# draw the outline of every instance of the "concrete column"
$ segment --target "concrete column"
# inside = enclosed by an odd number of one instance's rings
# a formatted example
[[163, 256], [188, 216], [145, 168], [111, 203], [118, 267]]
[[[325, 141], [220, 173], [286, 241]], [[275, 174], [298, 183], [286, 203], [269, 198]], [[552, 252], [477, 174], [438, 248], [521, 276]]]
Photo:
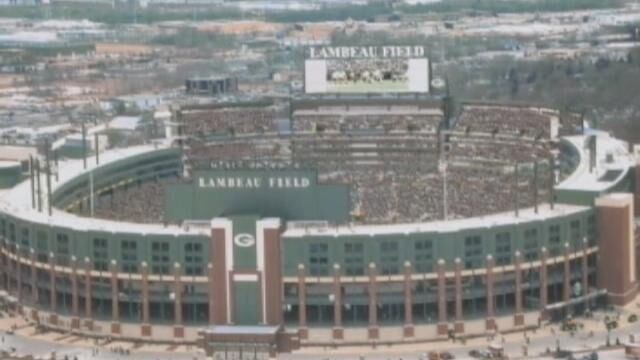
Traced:
[[547, 305], [548, 299], [548, 287], [547, 270], [548, 252], [544, 246], [541, 250], [540, 263], [540, 287], [539, 291], [540, 297], [540, 319], [546, 319], [546, 313], [545, 309]]
[[31, 279], [31, 287], [32, 291], [31, 295], [32, 297], [32, 301], [35, 307], [37, 306], [39, 301], [39, 297], [37, 281], [37, 276], [36, 257], [35, 250], [32, 248], [30, 251]]
[[111, 311], [111, 334], [121, 334], [121, 329], [119, 319], [119, 298], [118, 273], [119, 271], [116, 260], [111, 260], [110, 265], [110, 273], [111, 295], [111, 304], [112, 302]]
[[71, 300], [72, 304], [72, 313], [71, 326], [74, 330], [80, 327], [79, 312], [79, 306], [78, 283], [77, 264], [77, 260], [75, 256], [71, 256], [71, 261], [72, 270], [71, 277], [71, 282], [72, 296]]
[[174, 338], [184, 338], [184, 329], [182, 311], [182, 305], [183, 285], [181, 280], [182, 270], [180, 264], [176, 262], [174, 265], [174, 287], [173, 291], [174, 303]]
[[515, 289], [515, 302], [514, 325], [516, 327], [524, 325], [523, 302], [522, 279], [522, 257], [520, 252], [516, 250], [514, 257], [514, 267]]
[[341, 272], [339, 264], [334, 264], [334, 279], [333, 294], [334, 316], [333, 339], [338, 340], [342, 340], [344, 336], [344, 333], [342, 325], [342, 315], [341, 311], [342, 307], [342, 295], [340, 277]]
[[57, 309], [56, 285], [56, 276], [55, 261], [54, 254], [50, 252], [49, 256], [49, 260], [50, 290], [50, 308], [51, 312], [55, 312]]
[[405, 322], [403, 332], [404, 337], [414, 337], [415, 335], [413, 312], [413, 285], [412, 278], [413, 270], [410, 262], [406, 261], [404, 264], [404, 300]]
[[211, 325], [216, 324], [215, 301], [216, 301], [215, 296], [215, 273], [214, 275], [215, 270], [212, 263], [210, 261], [207, 266], [208, 274], [208, 294], [209, 324]]
[[369, 339], [379, 339], [379, 333], [377, 313], [378, 302], [377, 295], [377, 291], [376, 274], [377, 276], [376, 266], [373, 262], [369, 264], [368, 272], [369, 282], [368, 281], [369, 309], [369, 318], [368, 335]]
[[16, 297], [18, 301], [18, 308], [20, 308], [22, 303], [22, 273], [20, 249], [20, 245], [16, 245], [16, 258], [14, 262], [15, 266], [15, 273], [14, 271], [16, 282]]
[[261, 300], [264, 311], [263, 318], [263, 322], [268, 325], [275, 326], [280, 326], [283, 322], [283, 283], [281, 251], [281, 223], [279, 219], [264, 219], [256, 222], [256, 231], [263, 234], [261, 243], [259, 239], [257, 245], [257, 256], [263, 260], [258, 262], [258, 271], [262, 271], [261, 277], [263, 292], [268, 295]]
[[589, 270], [588, 269], [588, 251], [587, 253], [588, 245], [588, 241], [585, 237], [583, 240], [583, 244], [581, 260], [581, 266], [582, 280], [581, 278], [582, 286], [582, 295], [586, 295], [589, 293], [588, 274]]
[[495, 276], [493, 272], [495, 262], [492, 255], [488, 255], [486, 261], [486, 282], [487, 304], [487, 308], [486, 331], [492, 331], [496, 329], [495, 316], [495, 295], [494, 288]]
[[141, 270], [142, 280], [141, 284], [142, 292], [142, 316], [141, 335], [144, 337], [152, 337], [152, 329], [150, 324], [149, 309], [149, 284], [148, 279], [149, 271], [147, 263], [143, 261], [141, 264]]
[[563, 269], [563, 301], [566, 302], [571, 298], [571, 279], [570, 256], [570, 248], [568, 243], [565, 243], [564, 246]]
[[440, 259], [437, 264], [438, 288], [438, 314], [437, 335], [448, 335], [447, 310], [446, 286], [445, 269], [446, 264], [444, 259]]
[[455, 261], [455, 320], [454, 329], [456, 333], [460, 334], [464, 333], [463, 303], [462, 305], [463, 299], [462, 274], [463, 266], [460, 258], [456, 258]]
[[227, 303], [228, 299], [227, 294], [231, 290], [232, 286], [229, 282], [231, 267], [230, 263], [232, 259], [227, 259], [227, 246], [232, 246], [232, 241], [230, 241], [232, 236], [232, 223], [227, 219], [213, 219], [211, 223], [211, 238], [209, 258], [212, 266], [209, 273], [209, 283], [210, 297], [209, 301], [210, 317], [211, 324], [216, 325], [227, 325], [231, 320], [232, 311], [230, 308], [234, 302]]
[[308, 339], [308, 333], [306, 313], [306, 291], [305, 272], [305, 268], [304, 264], [298, 264], [298, 306], [299, 328], [299, 335], [300, 339]]
[[89, 258], [85, 256], [85, 280], [84, 278], [85, 286], [85, 317], [88, 324], [92, 324], [91, 317], [92, 319], [92, 294], [91, 289], [92, 285], [91, 276], [92, 264]]
[[598, 240], [599, 247], [597, 283], [598, 287], [607, 290], [609, 301], [614, 305], [623, 306], [634, 300], [638, 291], [638, 286], [636, 270], [634, 199], [632, 194], [622, 193], [611, 193], [596, 199], [595, 204], [597, 210]]

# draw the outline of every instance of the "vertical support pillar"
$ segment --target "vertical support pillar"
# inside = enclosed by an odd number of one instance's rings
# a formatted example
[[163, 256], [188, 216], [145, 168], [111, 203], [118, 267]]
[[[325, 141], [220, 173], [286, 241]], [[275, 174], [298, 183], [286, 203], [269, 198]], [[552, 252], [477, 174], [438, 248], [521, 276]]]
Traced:
[[85, 256], [85, 271], [84, 282], [85, 290], [84, 294], [85, 300], [85, 310], [84, 308], [85, 325], [89, 330], [93, 329], [92, 312], [92, 283], [91, 276], [92, 264], [89, 258]]
[[613, 193], [597, 198], [595, 202], [597, 216], [598, 240], [599, 245], [597, 283], [598, 287], [607, 290], [609, 302], [614, 305], [623, 306], [634, 300], [638, 292], [638, 284], [636, 270], [636, 247], [634, 209], [634, 199], [632, 194], [626, 193]]
[[57, 325], [57, 317], [56, 313], [57, 309], [57, 305], [56, 282], [56, 276], [55, 259], [52, 251], [49, 255], [49, 261], [50, 273], [49, 271], [50, 279], [50, 312], [51, 312], [49, 321], [53, 325]]
[[180, 264], [176, 262], [174, 265], [174, 326], [174, 337], [179, 339], [184, 338], [184, 329], [182, 313], [182, 300], [183, 286], [181, 281], [181, 277], [182, 273]]
[[462, 304], [463, 298], [462, 275], [462, 263], [460, 258], [456, 258], [455, 261], [455, 320], [454, 329], [455, 333], [460, 334], [464, 333], [464, 327], [463, 308]]
[[437, 264], [438, 288], [438, 314], [437, 335], [448, 335], [447, 310], [447, 304], [445, 264], [446, 264], [444, 259], [439, 259]]
[[522, 257], [520, 252], [516, 250], [514, 257], [514, 267], [515, 289], [515, 302], [514, 325], [516, 327], [524, 325], [523, 303], [522, 282]]
[[546, 313], [545, 309], [547, 305], [548, 299], [548, 286], [547, 271], [548, 251], [544, 246], [541, 250], [540, 265], [540, 287], [539, 291], [540, 297], [540, 317], [542, 320], [546, 319]]
[[563, 269], [563, 301], [566, 302], [570, 300], [571, 294], [571, 279], [570, 256], [570, 248], [568, 243], [565, 243], [564, 246]]
[[333, 339], [336, 340], [342, 340], [344, 336], [344, 331], [342, 325], [342, 294], [340, 278], [341, 273], [339, 264], [334, 264], [334, 273], [333, 296], [334, 316]]
[[79, 312], [78, 287], [77, 261], [76, 257], [72, 255], [71, 260], [71, 265], [72, 267], [71, 272], [71, 290], [72, 294], [71, 303], [71, 314], [72, 312], [71, 327], [73, 329], [77, 329], [80, 327]]
[[210, 261], [207, 265], [208, 277], [208, 284], [207, 288], [208, 292], [208, 301], [209, 323], [211, 325], [216, 324], [216, 308], [215, 304], [216, 300], [215, 281], [215, 269], [212, 263]]
[[31, 279], [31, 285], [32, 293], [31, 291], [32, 302], [35, 308], [37, 306], [39, 301], [39, 297], [37, 281], [37, 275], [36, 256], [35, 251], [32, 247], [30, 250]]
[[22, 299], [22, 275], [21, 256], [21, 252], [20, 245], [16, 245], [16, 257], [14, 262], [15, 264], [15, 268], [16, 290], [16, 297], [18, 301], [18, 308], [20, 308]]
[[495, 295], [494, 288], [495, 276], [493, 271], [495, 264], [494, 258], [490, 255], [488, 255], [486, 261], [486, 282], [487, 304], [487, 308], [486, 331], [492, 331], [496, 330], [495, 313]]
[[232, 247], [232, 223], [227, 219], [213, 219], [211, 225], [211, 244], [210, 248], [209, 259], [212, 259], [209, 275], [209, 299], [210, 321], [211, 325], [227, 325], [231, 320], [231, 313], [230, 308], [231, 304], [228, 303], [228, 294], [230, 291], [229, 276], [232, 265], [233, 257], [227, 258], [227, 253], [232, 254], [232, 249], [227, 249], [227, 246]]
[[111, 334], [121, 334], [121, 328], [119, 320], [119, 297], [118, 274], [118, 268], [116, 260], [111, 260], [110, 267], [111, 300]]
[[376, 276], [377, 272], [375, 263], [370, 263], [368, 269], [368, 277], [369, 313], [368, 336], [369, 339], [378, 339], [379, 337], [378, 319], [377, 314], [378, 304], [377, 289]]
[[404, 281], [403, 285], [404, 289], [404, 302], [405, 322], [403, 332], [404, 337], [414, 337], [415, 335], [413, 312], [413, 290], [412, 281], [413, 269], [411, 264], [408, 260], [404, 264]]
[[298, 331], [300, 339], [308, 339], [308, 333], [306, 311], [306, 291], [305, 272], [305, 268], [304, 264], [298, 264], [298, 311], [299, 329]]
[[581, 260], [581, 270], [582, 280], [581, 278], [582, 286], [582, 294], [585, 295], [589, 294], [589, 286], [588, 277], [589, 273], [588, 264], [588, 241], [585, 237], [583, 240], [583, 244]]
[[283, 322], [283, 293], [281, 247], [281, 224], [279, 219], [274, 218], [260, 220], [256, 223], [257, 243], [256, 241], [257, 261], [257, 270], [262, 273], [260, 277], [261, 283], [261, 301], [263, 312], [262, 317], [263, 323], [273, 326], [280, 326]]
[[141, 264], [141, 269], [142, 281], [141, 285], [142, 293], [142, 316], [141, 335], [144, 337], [152, 337], [152, 329], [150, 324], [149, 309], [149, 283], [148, 279], [149, 271], [147, 263], [143, 261]]

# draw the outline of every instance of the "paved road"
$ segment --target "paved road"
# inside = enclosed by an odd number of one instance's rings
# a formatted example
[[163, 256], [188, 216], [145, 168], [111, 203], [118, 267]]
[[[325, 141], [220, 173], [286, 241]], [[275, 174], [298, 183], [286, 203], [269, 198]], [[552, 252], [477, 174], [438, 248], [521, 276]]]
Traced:
[[[40, 358], [50, 358], [51, 353], [55, 351], [58, 359], [83, 359], [110, 360], [124, 359], [145, 360], [182, 360], [205, 359], [204, 355], [196, 350], [191, 353], [151, 352], [132, 352], [128, 355], [119, 354], [107, 348], [102, 349], [96, 354], [93, 349], [48, 341], [16, 335], [4, 335], [0, 339], [0, 350], [8, 351], [14, 347], [16, 354], [31, 354]], [[543, 359], [546, 348], [553, 350], [558, 344], [563, 349], [583, 351], [587, 353], [605, 345], [609, 336], [611, 344], [615, 344], [616, 340], [627, 341], [630, 334], [640, 334], [640, 322], [626, 325], [626, 317], [622, 315], [621, 322], [624, 328], [614, 330], [607, 334], [601, 320], [604, 314], [600, 313], [592, 320], [584, 320], [585, 329], [572, 336], [568, 333], [556, 331], [554, 334], [549, 328], [538, 330], [537, 334], [529, 333], [531, 341], [528, 347], [529, 359]], [[343, 350], [306, 349], [292, 354], [283, 354], [278, 358], [286, 360], [323, 360], [327, 359], [350, 360], [360, 360], [360, 354], [364, 354], [365, 360], [405, 360], [422, 359], [426, 353], [434, 349], [433, 344], [418, 344], [410, 347], [388, 347], [366, 348]], [[446, 349], [460, 359], [470, 359], [468, 352], [472, 349], [485, 349], [490, 342], [502, 342], [502, 337], [493, 340], [485, 339], [470, 340], [468, 344], [450, 342], [436, 345], [439, 349]], [[524, 333], [507, 335], [503, 347], [511, 359], [523, 357]], [[621, 350], [610, 351], [601, 352], [601, 359], [610, 360], [625, 359]], [[226, 360], [239, 360], [231, 357]], [[593, 330], [593, 335], [588, 334]]]

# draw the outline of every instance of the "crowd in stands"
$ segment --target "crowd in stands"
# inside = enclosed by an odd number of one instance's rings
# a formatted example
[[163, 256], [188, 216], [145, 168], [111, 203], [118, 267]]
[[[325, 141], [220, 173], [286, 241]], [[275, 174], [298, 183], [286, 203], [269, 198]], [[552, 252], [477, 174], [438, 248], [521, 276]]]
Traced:
[[[406, 126], [415, 120], [423, 127], [432, 122], [414, 117], [356, 116], [348, 115], [340, 120], [326, 115], [322, 118], [343, 126], [346, 122], [351, 129], [370, 129], [397, 121], [403, 124], [397, 131], [373, 132], [358, 134], [340, 132], [320, 134], [306, 130], [317, 126], [317, 117], [305, 116], [294, 118], [294, 125], [301, 133], [290, 136], [269, 135], [236, 137], [208, 138], [208, 132], [216, 133], [234, 124], [236, 131], [255, 134], [256, 128], [273, 124], [265, 112], [244, 109], [207, 112], [206, 117], [190, 117], [185, 128], [190, 139], [186, 142], [185, 153], [188, 164], [210, 164], [217, 161], [270, 161], [289, 167], [318, 169], [318, 182], [330, 184], [340, 183], [350, 185], [350, 199], [355, 221], [366, 223], [406, 222], [440, 220], [447, 213], [449, 218], [461, 218], [514, 210], [517, 202], [519, 207], [532, 206], [534, 199], [532, 162], [540, 163], [537, 180], [538, 198], [542, 202], [548, 191], [549, 171], [545, 164], [551, 156], [551, 143], [549, 139], [550, 118], [548, 114], [531, 108], [483, 107], [466, 107], [453, 130], [442, 136], [426, 131], [409, 131]], [[121, 188], [97, 201], [96, 216], [129, 221], [158, 223], [163, 221], [164, 191], [167, 181], [150, 181], [126, 189]], [[514, 168], [517, 163], [522, 168], [516, 180]], [[472, 131], [460, 130], [471, 126]], [[543, 137], [529, 135], [544, 133]]]
[[554, 118], [559, 121], [558, 114], [547, 109], [543, 109], [531, 107], [518, 107], [486, 105], [465, 105], [455, 125], [457, 130], [472, 132], [481, 132], [518, 135], [526, 137], [539, 137], [547, 139], [551, 137], [551, 125]]
[[121, 221], [140, 223], [162, 223], [164, 220], [164, 197], [165, 187], [179, 180], [174, 179], [154, 180], [149, 181], [138, 184], [131, 184], [125, 187], [121, 187], [97, 197], [94, 206], [94, 217], [103, 218]]
[[508, 164], [516, 162], [521, 163], [544, 159], [548, 159], [550, 155], [550, 144], [545, 140], [531, 140], [512, 137], [488, 138], [477, 133], [471, 133], [464, 135], [453, 135], [448, 138], [448, 145], [446, 148], [446, 155], [449, 160], [454, 161], [462, 161], [464, 160], [482, 162], [483, 161], [495, 161]]
[[419, 111], [366, 113], [362, 114], [349, 112], [343, 113], [317, 113], [313, 111], [296, 111], [293, 116], [292, 123], [293, 131], [297, 133], [331, 133], [364, 131], [395, 132], [422, 132], [435, 133], [438, 129], [442, 120], [442, 116], [429, 113], [420, 113]]
[[242, 107], [240, 108], [225, 108], [194, 112], [187, 112], [182, 115], [183, 129], [186, 134], [200, 138], [205, 138], [208, 136], [216, 134], [251, 134], [276, 132], [275, 115], [275, 110], [268, 108], [250, 108]]

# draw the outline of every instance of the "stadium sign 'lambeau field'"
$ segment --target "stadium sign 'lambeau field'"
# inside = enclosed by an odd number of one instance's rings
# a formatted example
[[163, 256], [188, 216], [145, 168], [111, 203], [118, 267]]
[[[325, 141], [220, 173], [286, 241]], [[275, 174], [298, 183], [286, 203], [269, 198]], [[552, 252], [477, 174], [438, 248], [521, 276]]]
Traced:
[[309, 59], [355, 59], [378, 58], [420, 58], [425, 57], [425, 50], [424, 46], [339, 46], [335, 47], [327, 46], [321, 47], [309, 47]]
[[301, 189], [308, 188], [311, 183], [310, 179], [307, 177], [285, 176], [279, 177], [265, 177], [267, 178], [257, 177], [227, 176], [222, 176], [218, 177], [198, 177], [198, 186], [201, 188], [228, 189], [260, 189], [264, 188], [277, 189]]

